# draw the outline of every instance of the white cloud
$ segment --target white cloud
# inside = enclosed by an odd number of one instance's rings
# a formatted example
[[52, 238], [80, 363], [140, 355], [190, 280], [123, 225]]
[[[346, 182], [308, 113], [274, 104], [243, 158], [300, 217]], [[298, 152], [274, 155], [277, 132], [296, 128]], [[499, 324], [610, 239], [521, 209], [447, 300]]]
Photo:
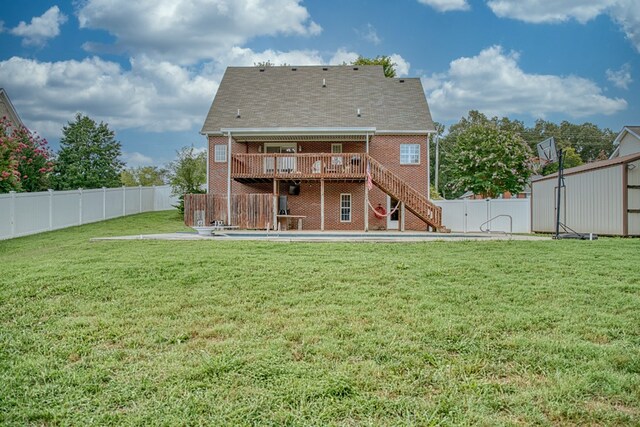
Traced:
[[395, 68], [397, 77], [407, 76], [409, 73], [410, 63], [403, 58], [403, 57], [398, 54], [393, 54], [389, 56], [391, 60], [395, 65]]
[[355, 61], [360, 56], [357, 53], [348, 51], [343, 48], [339, 48], [331, 58], [330, 57], [329, 64], [332, 65], [341, 65], [345, 63], [349, 64]]
[[469, 5], [466, 0], [417, 0], [421, 3], [432, 7], [437, 10], [441, 12], [455, 11], [458, 10], [465, 11], [470, 9]]
[[581, 23], [585, 23], [599, 15], [606, 9], [613, 4], [616, 0], [591, 0], [587, 2], [583, 0], [557, 0], [551, 1], [529, 0], [490, 0], [487, 4], [497, 16], [502, 17], [510, 18], [532, 23], [555, 22], [562, 22], [570, 19], [574, 19]]
[[132, 167], [147, 166], [156, 164], [156, 162], [150, 157], [138, 152], [127, 152], [123, 151], [121, 156], [123, 161], [125, 162], [127, 167]]
[[363, 39], [377, 46], [381, 43], [381, 39], [378, 35], [375, 27], [371, 23], [367, 23], [366, 27], [360, 30], [356, 30], [356, 33]]
[[152, 132], [186, 130], [200, 125], [215, 93], [219, 81], [214, 69], [204, 69], [193, 70], [142, 56], [131, 59], [131, 70], [124, 70], [116, 63], [95, 58], [87, 58], [81, 61], [42, 62], [35, 60], [15, 57], [0, 62], [0, 81], [12, 88], [12, 99], [21, 116], [28, 126], [48, 138], [60, 136], [62, 125], [73, 119], [76, 112], [83, 112], [96, 120], [108, 122], [112, 129], [139, 128]]
[[137, 55], [141, 53], [153, 58], [186, 64], [216, 58], [234, 46], [241, 46], [253, 37], [278, 34], [310, 36], [319, 34], [322, 28], [312, 21], [306, 8], [301, 5], [299, 0], [218, 0], [214, 2], [206, 0], [86, 0], [77, 12], [81, 28], [104, 29], [116, 37], [115, 46], [105, 46], [89, 43], [84, 46], [89, 51], [111, 50], [115, 49]]
[[489, 115], [506, 116], [514, 114], [523, 114], [537, 118], [557, 113], [577, 118], [597, 114], [613, 114], [626, 108], [628, 103], [623, 99], [605, 97], [601, 90], [593, 81], [581, 77], [532, 74], [528, 74], [518, 66], [519, 55], [515, 53], [504, 53], [500, 46], [494, 46], [481, 51], [476, 57], [463, 57], [452, 61], [446, 73], [423, 78], [434, 117], [438, 120], [455, 119], [465, 115], [470, 109], [477, 109]]
[[58, 36], [60, 33], [60, 26], [67, 21], [67, 17], [61, 13], [58, 6], [52, 6], [41, 16], [32, 18], [30, 25], [22, 21], [15, 27], [8, 31], [15, 36], [23, 37], [23, 45], [30, 45], [41, 46], [45, 44], [48, 39]]
[[620, 69], [616, 71], [609, 69], [606, 70], [606, 75], [607, 79], [617, 87], [623, 89], [628, 89], [629, 84], [633, 82], [631, 75], [631, 69], [630, 65], [626, 62]]
[[559, 0], [551, 1], [529, 0], [490, 0], [486, 3], [498, 17], [510, 18], [532, 23], [555, 23], [567, 21], [573, 19], [583, 24], [602, 14], [608, 14], [614, 21], [620, 25], [622, 30], [640, 53], [640, 3], [636, 0]]

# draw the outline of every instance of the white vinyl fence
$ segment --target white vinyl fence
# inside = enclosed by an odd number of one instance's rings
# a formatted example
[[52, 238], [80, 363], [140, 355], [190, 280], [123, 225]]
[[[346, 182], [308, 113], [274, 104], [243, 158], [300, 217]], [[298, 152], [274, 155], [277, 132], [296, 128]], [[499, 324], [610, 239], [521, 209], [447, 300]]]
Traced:
[[144, 212], [175, 209], [172, 205], [177, 204], [177, 199], [171, 196], [171, 187], [167, 186], [106, 188], [85, 190], [57, 191], [50, 190], [45, 192], [0, 194], [0, 240], [69, 227]]
[[513, 233], [531, 233], [531, 218], [530, 199], [483, 199], [481, 200], [433, 200], [435, 204], [442, 207], [442, 221], [445, 226], [455, 232], [479, 232], [482, 224], [490, 219], [496, 218], [482, 228], [486, 230], [509, 232], [509, 218], [505, 216], [496, 217], [500, 215], [509, 215], [512, 219]]

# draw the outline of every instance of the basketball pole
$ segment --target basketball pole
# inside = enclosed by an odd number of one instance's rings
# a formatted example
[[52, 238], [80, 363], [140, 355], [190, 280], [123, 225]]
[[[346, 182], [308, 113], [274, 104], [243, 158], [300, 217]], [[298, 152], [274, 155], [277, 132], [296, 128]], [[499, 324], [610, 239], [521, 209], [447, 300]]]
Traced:
[[559, 148], [558, 153], [558, 162], [559, 166], [558, 171], [557, 197], [556, 214], [555, 235], [555, 239], [559, 239], [560, 220], [561, 198], [561, 189], [564, 185], [563, 168], [563, 150]]

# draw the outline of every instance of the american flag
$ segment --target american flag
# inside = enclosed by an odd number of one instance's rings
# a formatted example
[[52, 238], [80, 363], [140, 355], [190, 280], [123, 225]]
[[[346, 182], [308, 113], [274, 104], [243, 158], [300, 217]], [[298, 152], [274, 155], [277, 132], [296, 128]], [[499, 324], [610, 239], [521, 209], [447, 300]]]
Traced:
[[369, 190], [372, 190], [373, 186], [373, 185], [370, 168], [370, 164], [368, 162], [367, 164], [367, 173], [366, 171], [367, 177], [367, 186]]

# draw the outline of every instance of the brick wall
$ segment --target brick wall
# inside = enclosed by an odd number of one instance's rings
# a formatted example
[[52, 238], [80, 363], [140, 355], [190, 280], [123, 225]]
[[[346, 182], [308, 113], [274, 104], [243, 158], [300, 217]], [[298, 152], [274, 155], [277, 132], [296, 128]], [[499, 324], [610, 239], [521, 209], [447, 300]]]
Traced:
[[[377, 135], [370, 138], [370, 155], [376, 159], [421, 193], [426, 194], [427, 188], [427, 165], [426, 136]], [[364, 230], [365, 194], [365, 182], [345, 182], [325, 181], [325, 230]], [[321, 225], [320, 210], [320, 181], [306, 181], [301, 183], [299, 195], [288, 195], [288, 207], [292, 215], [305, 215], [304, 229], [319, 230]], [[228, 145], [227, 136], [209, 136], [209, 193], [227, 194], [227, 162], [215, 163], [214, 158], [216, 144]], [[420, 165], [400, 165], [400, 144], [412, 144], [420, 144]], [[232, 193], [273, 193], [273, 183], [245, 184], [232, 181]], [[305, 142], [298, 143], [299, 151], [305, 153], [331, 153], [331, 142]], [[343, 193], [351, 194], [352, 206], [352, 215], [351, 222], [340, 222], [340, 196]], [[232, 153], [258, 153], [262, 143], [239, 143], [232, 140]], [[387, 207], [386, 194], [374, 186], [369, 195], [370, 205]], [[426, 230], [426, 225], [406, 209], [405, 228], [409, 230]], [[343, 152], [366, 152], [366, 147], [364, 142], [343, 142]], [[377, 219], [369, 208], [369, 228], [373, 230], [386, 228], [386, 218]], [[281, 194], [288, 194], [288, 183], [280, 182], [277, 191]]]

